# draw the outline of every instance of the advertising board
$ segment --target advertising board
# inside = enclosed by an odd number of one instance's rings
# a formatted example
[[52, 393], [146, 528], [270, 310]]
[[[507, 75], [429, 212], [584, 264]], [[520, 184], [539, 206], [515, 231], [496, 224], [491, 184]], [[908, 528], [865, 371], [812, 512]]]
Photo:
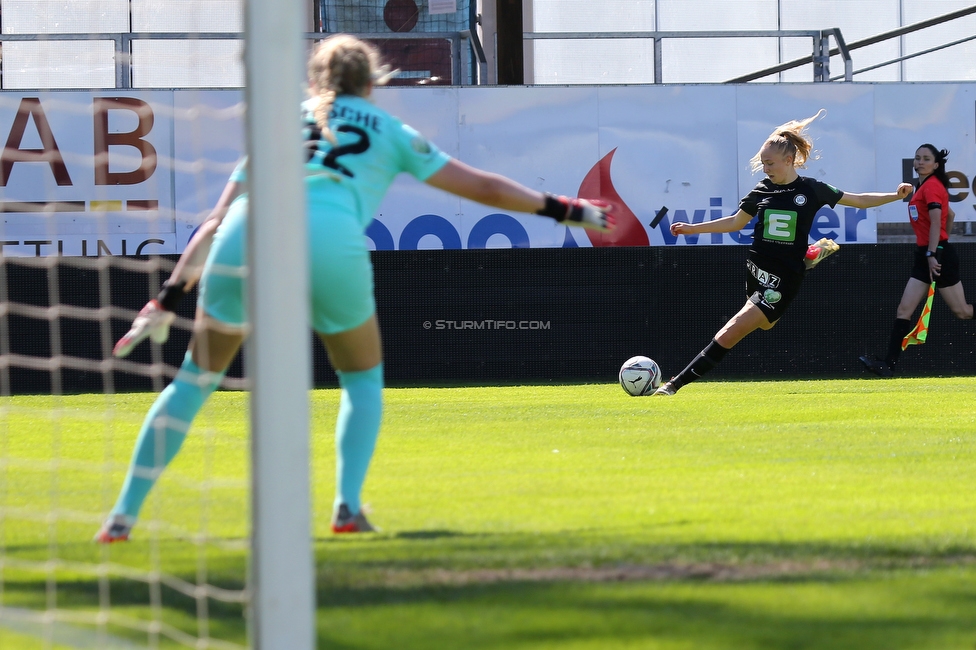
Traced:
[[[385, 88], [375, 91], [375, 102], [421, 131], [449, 154], [476, 167], [502, 174], [540, 191], [612, 201], [619, 227], [609, 236], [570, 229], [547, 220], [487, 207], [447, 195], [403, 175], [394, 183], [368, 232], [372, 247], [381, 250], [621, 246], [732, 245], [749, 243], [750, 228], [734, 233], [672, 237], [667, 227], [675, 220], [699, 222], [734, 213], [742, 196], [762, 177], [751, 172], [749, 161], [776, 125], [826, 111], [811, 127], [816, 153], [802, 173], [850, 192], [889, 191], [910, 178], [913, 153], [922, 142], [949, 149], [950, 198], [958, 221], [976, 221], [976, 84], [808, 84]], [[242, 92], [235, 90], [191, 91], [0, 92], [0, 137], [7, 136], [0, 162], [0, 205], [3, 215], [0, 249], [7, 256], [172, 254], [182, 252], [195, 227], [205, 218], [244, 149]], [[830, 237], [841, 243], [876, 243], [878, 224], [906, 222], [906, 208], [899, 202], [872, 209], [824, 208], [818, 213], [811, 238]], [[649, 224], [663, 205], [670, 210], [657, 228]]]

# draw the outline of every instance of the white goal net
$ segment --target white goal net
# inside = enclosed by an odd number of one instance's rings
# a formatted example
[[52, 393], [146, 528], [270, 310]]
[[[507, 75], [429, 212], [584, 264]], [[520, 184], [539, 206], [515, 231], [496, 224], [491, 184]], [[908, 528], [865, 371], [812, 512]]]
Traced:
[[254, 568], [251, 555], [250, 397], [240, 358], [196, 418], [179, 454], [149, 493], [128, 543], [96, 544], [92, 538], [112, 508], [128, 470], [137, 434], [156, 395], [176, 375], [191, 336], [195, 294], [186, 296], [165, 345], [145, 342], [124, 360], [113, 357], [112, 347], [146, 301], [154, 297], [195, 229], [206, 216], [245, 149], [244, 5], [237, 1], [135, 0], [1, 1], [3, 65], [0, 77], [0, 127], [6, 138], [0, 166], [0, 534], [0, 648], [260, 647], [254, 632]]

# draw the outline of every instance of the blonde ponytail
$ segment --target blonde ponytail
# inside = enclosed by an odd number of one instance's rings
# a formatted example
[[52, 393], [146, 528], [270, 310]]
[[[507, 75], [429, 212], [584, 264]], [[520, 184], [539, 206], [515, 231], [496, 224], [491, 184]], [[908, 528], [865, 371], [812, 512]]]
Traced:
[[328, 126], [328, 117], [336, 98], [340, 95], [354, 95], [366, 98], [373, 86], [385, 84], [392, 75], [388, 66], [382, 64], [379, 52], [374, 46], [353, 36], [345, 34], [337, 34], [324, 40], [317, 46], [308, 63], [308, 76], [311, 83], [319, 90], [319, 100], [315, 110], [315, 119], [323, 137], [334, 143], [335, 138]]
[[[764, 148], [768, 144], [783, 154], [793, 156], [793, 167], [802, 169], [808, 161], [817, 157], [814, 152], [812, 139], [807, 135], [807, 128], [811, 123], [824, 115], [826, 111], [821, 108], [817, 114], [802, 120], [793, 120], [776, 128], [763, 144]], [[752, 171], [756, 173], [764, 168], [758, 151], [750, 161]]]

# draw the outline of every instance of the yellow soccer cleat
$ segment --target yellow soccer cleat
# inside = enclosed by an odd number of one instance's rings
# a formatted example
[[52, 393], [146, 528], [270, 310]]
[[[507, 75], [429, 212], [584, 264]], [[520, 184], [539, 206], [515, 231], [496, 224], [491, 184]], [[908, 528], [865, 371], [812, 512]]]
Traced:
[[814, 267], [825, 258], [839, 250], [839, 245], [831, 239], [822, 238], [808, 247], [804, 261], [805, 265], [808, 270]]

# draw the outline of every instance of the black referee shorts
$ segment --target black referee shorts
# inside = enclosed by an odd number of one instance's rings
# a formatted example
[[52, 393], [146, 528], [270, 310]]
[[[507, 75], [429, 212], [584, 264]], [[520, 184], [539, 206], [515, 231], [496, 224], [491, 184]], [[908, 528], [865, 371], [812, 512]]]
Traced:
[[[960, 281], [959, 258], [953, 246], [947, 241], [942, 241], [938, 244], [941, 249], [936, 255], [941, 267], [940, 275], [935, 280], [937, 288], [951, 287]], [[928, 261], [926, 257], [927, 246], [918, 246], [914, 254], [913, 265], [910, 277], [917, 279], [927, 284], [931, 284]]]

